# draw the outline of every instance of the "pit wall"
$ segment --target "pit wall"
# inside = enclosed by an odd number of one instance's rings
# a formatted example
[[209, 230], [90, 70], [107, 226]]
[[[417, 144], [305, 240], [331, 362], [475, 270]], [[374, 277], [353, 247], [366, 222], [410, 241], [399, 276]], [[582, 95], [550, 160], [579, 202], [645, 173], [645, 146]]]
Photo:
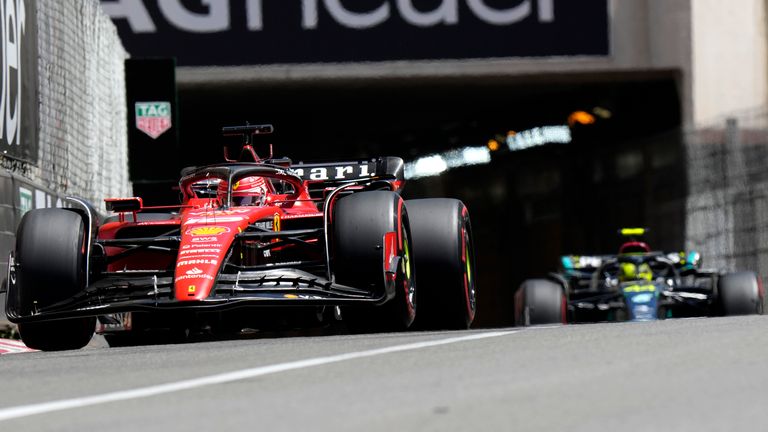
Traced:
[[704, 267], [756, 271], [765, 279], [768, 274], [768, 169], [768, 108], [759, 108], [718, 120], [709, 125], [689, 130], [686, 134], [687, 167], [689, 187], [686, 210], [686, 248], [702, 252]]
[[[0, 156], [0, 269], [6, 268], [8, 252], [14, 247], [16, 228], [24, 213], [30, 209], [62, 206], [65, 195], [83, 197], [100, 209], [104, 209], [103, 198], [109, 196], [130, 196], [132, 189], [128, 176], [126, 106], [124, 79], [124, 61], [127, 55], [111, 21], [103, 12], [97, 0], [17, 0], [14, 11], [19, 31], [23, 31], [20, 69], [24, 69], [20, 107], [33, 110], [16, 114], [18, 135], [9, 140], [8, 121], [4, 123], [6, 133], [0, 133], [0, 146], [6, 155], [12, 154], [16, 157]], [[16, 97], [0, 91], [0, 108], [14, 105]], [[4, 309], [4, 295], [0, 295], [0, 308]], [[5, 285], [5, 275], [0, 271], [0, 279]], [[32, 64], [37, 73], [29, 73]], [[4, 315], [0, 311], [0, 325]]]

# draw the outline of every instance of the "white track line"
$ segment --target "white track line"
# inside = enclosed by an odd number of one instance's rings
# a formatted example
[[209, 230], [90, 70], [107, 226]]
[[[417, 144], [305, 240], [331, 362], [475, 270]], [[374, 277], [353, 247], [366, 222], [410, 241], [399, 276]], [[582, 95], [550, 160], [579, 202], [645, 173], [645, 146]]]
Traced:
[[119, 401], [149, 397], [207, 386], [249, 379], [261, 376], [294, 370], [330, 364], [344, 361], [399, 352], [417, 350], [432, 347], [462, 342], [510, 335], [519, 331], [488, 332], [470, 335], [416, 343], [393, 346], [382, 348], [303, 360], [247, 369], [231, 372], [153, 386], [89, 396], [0, 409], [0, 421], [22, 417]]

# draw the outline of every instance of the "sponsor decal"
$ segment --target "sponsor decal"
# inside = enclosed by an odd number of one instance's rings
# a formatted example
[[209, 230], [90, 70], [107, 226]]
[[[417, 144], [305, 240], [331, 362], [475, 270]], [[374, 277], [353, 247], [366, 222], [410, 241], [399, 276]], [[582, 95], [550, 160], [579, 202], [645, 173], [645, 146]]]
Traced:
[[273, 219], [273, 228], [275, 232], [280, 232], [281, 230], [281, 218], [279, 213], [275, 213]]
[[292, 214], [288, 214], [281, 216], [281, 219], [285, 220], [290, 219], [295, 219], [313, 217], [318, 217], [322, 216], [323, 212], [315, 212], [317, 213], [312, 213]]
[[188, 275], [198, 275], [203, 273], [203, 270], [200, 269], [196, 267], [193, 268], [185, 272]]
[[206, 274], [203, 274], [199, 275], [183, 275], [175, 278], [175, 282], [179, 282], [185, 280], [196, 279], [200, 279], [213, 280], [213, 276], [211, 276]]
[[335, 180], [345, 180], [372, 177], [376, 173], [371, 171], [372, 164], [365, 163], [365, 164], [344, 165], [325, 167], [293, 167], [293, 172], [304, 180], [322, 181]]
[[[200, 244], [194, 244], [186, 245], [182, 246], [182, 250], [192, 249], [207, 248], [220, 248], [224, 245], [217, 243], [204, 243]], [[193, 237], [193, 241], [197, 240]]]
[[194, 285], [189, 285], [188, 288], [188, 293], [190, 294], [194, 294], [196, 291], [196, 286]]
[[170, 102], [136, 102], [135, 107], [135, 113], [136, 127], [143, 132], [152, 138], [156, 139], [171, 128], [171, 106]]
[[647, 303], [651, 302], [653, 298], [653, 294], [651, 293], [641, 293], [630, 297], [630, 301], [633, 303]]
[[202, 248], [190, 249], [184, 248], [187, 250], [182, 250], [179, 255], [188, 255], [209, 254], [217, 254], [221, 252], [221, 248]]
[[252, 209], [234, 208], [235, 209], [230, 209], [222, 211], [214, 210], [207, 210], [187, 213], [191, 216], [203, 216], [216, 217], [220, 215], [232, 215], [243, 214], [252, 212]]
[[[185, 232], [186, 235], [197, 236], [216, 236], [226, 232], [230, 232], [230, 229], [228, 227], [218, 226], [204, 226], [190, 229]], [[207, 239], [213, 239], [214, 242], [218, 239], [215, 237], [206, 237]], [[211, 241], [207, 240], [205, 241]]]
[[183, 266], [203, 264], [212, 265], [216, 265], [218, 264], [218, 260], [214, 259], [189, 259], [185, 260], [182, 260], [177, 262], [177, 267], [181, 267]]
[[271, 220], [269, 221], [263, 221], [255, 222], [253, 225], [257, 228], [264, 230], [267, 230], [272, 231], [273, 229], [273, 221]]
[[[536, 57], [609, 54], [610, 2], [606, 0], [307, 0], [287, 2], [283, 9], [268, 9], [274, 5], [264, 0], [194, 0], [102, 0], [103, 9], [115, 22], [127, 50], [138, 57], [175, 55], [180, 66], [277, 64], [483, 58]], [[237, 43], [247, 40], [259, 50], [240, 50]], [[201, 43], [189, 43], [190, 37]], [[268, 44], [279, 39], [281, 44]], [[333, 45], [333, 50], [321, 49]]]
[[185, 225], [214, 222], [215, 223], [238, 222], [247, 218], [243, 216], [223, 216], [209, 215], [206, 217], [194, 217], [190, 218], [185, 221]]
[[0, 66], [0, 148], [3, 155], [34, 163], [38, 158], [37, 130], [36, 126], [38, 105], [33, 101], [37, 100], [37, 69], [38, 63], [36, 2], [32, 0], [7, 0], [0, 2]]
[[209, 247], [216, 244], [217, 243], [211, 243], [220, 240], [216, 237], [194, 237], [190, 240], [194, 243], [200, 243], [202, 244], [194, 245], [190, 245], [193, 247]]
[[653, 285], [630, 285], [632, 286], [625, 287], [623, 290], [624, 293], [634, 293], [651, 292], [655, 292], [657, 288]]

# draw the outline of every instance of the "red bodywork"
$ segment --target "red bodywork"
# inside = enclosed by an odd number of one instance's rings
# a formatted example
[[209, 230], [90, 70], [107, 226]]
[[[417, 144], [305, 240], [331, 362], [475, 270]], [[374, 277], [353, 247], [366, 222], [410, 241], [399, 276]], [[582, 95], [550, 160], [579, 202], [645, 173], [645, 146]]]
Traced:
[[[151, 250], [111, 262], [107, 268], [108, 272], [131, 270], [164, 270], [175, 266], [174, 285], [175, 300], [180, 301], [193, 301], [208, 298], [221, 265], [224, 261], [237, 234], [244, 232], [250, 225], [259, 221], [270, 222], [273, 230], [278, 231], [282, 221], [302, 218], [322, 218], [323, 213], [319, 211], [315, 202], [310, 197], [305, 186], [292, 195], [278, 194], [270, 187], [262, 206], [224, 207], [219, 199], [191, 197], [181, 205], [179, 215], [168, 220], [134, 222], [129, 215], [125, 221], [110, 222], [101, 226], [98, 239], [116, 239], [122, 230], [146, 229], [158, 232], [179, 226], [181, 239], [177, 255]], [[106, 246], [107, 257], [123, 252], [124, 248]]]

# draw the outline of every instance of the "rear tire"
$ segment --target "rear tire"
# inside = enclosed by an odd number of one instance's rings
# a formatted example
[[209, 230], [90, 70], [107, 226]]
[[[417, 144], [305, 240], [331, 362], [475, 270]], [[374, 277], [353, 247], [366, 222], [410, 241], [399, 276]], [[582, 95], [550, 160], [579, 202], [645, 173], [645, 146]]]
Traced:
[[543, 279], [531, 279], [523, 282], [515, 296], [515, 325], [521, 326], [551, 324], [565, 324], [567, 320], [566, 313], [566, 301], [563, 289], [560, 285], [549, 280]]
[[[86, 260], [85, 252], [86, 238], [83, 220], [77, 213], [62, 209], [40, 209], [30, 211], [23, 217], [17, 233], [16, 248], [16, 276], [20, 307], [23, 314], [27, 315], [61, 301], [71, 298], [83, 289], [85, 284]], [[19, 324], [19, 332], [24, 343], [29, 347], [42, 350], [62, 350], [83, 348], [90, 341], [95, 329], [95, 317], [79, 318]]]
[[357, 192], [339, 200], [333, 211], [333, 267], [337, 283], [371, 291], [374, 296], [386, 295], [384, 263], [384, 235], [389, 232], [397, 233], [397, 250], [395, 254], [401, 259], [396, 273], [394, 295], [384, 305], [373, 307], [346, 307], [342, 309], [342, 319], [351, 331], [401, 331], [409, 328], [416, 317], [416, 299], [415, 270], [411, 249], [411, 237], [408, 215], [401, 197], [395, 193], [383, 191]]
[[419, 269], [417, 283], [419, 287], [420, 299], [418, 325], [423, 328], [436, 329], [468, 329], [473, 321], [476, 313], [475, 267], [471, 225], [468, 211], [465, 205], [458, 199], [413, 199], [406, 202], [413, 234], [413, 242]]
[[763, 314], [763, 291], [757, 275], [752, 272], [736, 272], [721, 276], [718, 282], [718, 289], [721, 307], [724, 315], [729, 316], [736, 315]]

